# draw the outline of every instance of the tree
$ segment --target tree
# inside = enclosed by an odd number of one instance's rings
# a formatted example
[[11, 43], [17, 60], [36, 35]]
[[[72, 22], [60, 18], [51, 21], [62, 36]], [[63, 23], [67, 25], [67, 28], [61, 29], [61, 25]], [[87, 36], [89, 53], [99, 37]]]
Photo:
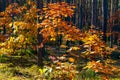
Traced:
[[115, 11], [119, 9], [119, 0], [116, 0], [115, 3], [116, 7], [115, 5]]
[[15, 1], [13, 0], [8, 0], [9, 4], [13, 3]]
[[91, 1], [92, 3], [92, 12], [91, 21], [91, 25], [97, 26], [97, 0], [93, 0]]
[[83, 9], [82, 4], [82, 0], [78, 0], [80, 1], [79, 6], [79, 13], [80, 11], [79, 16], [79, 28], [82, 29], [82, 25], [83, 27], [82, 22], [83, 16], [82, 18], [83, 14]]
[[106, 37], [107, 25], [108, 12], [108, 0], [102, 0], [102, 10], [103, 20], [102, 25], [103, 35], [103, 39], [106, 43]]
[[4, 1], [0, 0], [0, 6], [1, 4], [0, 8], [0, 12], [5, 10], [6, 6], [6, 0], [2, 0]]
[[112, 26], [114, 23], [113, 18], [112, 20], [113, 12], [114, 8], [113, 10], [114, 0], [111, 0], [111, 4], [110, 13], [110, 18], [112, 19], [111, 23], [112, 21], [110, 28], [111, 28], [110, 31], [110, 47], [113, 47], [113, 34], [112, 31], [113, 33], [112, 27], [114, 26]]
[[[6, 6], [6, 0], [4, 0], [3, 3], [3, 10], [5, 10]], [[6, 34], [6, 29], [4, 24], [3, 29], [3, 34]]]
[[[37, 39], [38, 41], [38, 45], [40, 45], [41, 47], [38, 46], [37, 48], [39, 49], [37, 49], [38, 59], [38, 65], [42, 67], [43, 65], [43, 56], [45, 53], [44, 44], [41, 42], [43, 42], [43, 38], [42, 34], [39, 34], [39, 33], [41, 29], [39, 27], [38, 30]], [[41, 9], [42, 11], [43, 5], [43, 0], [37, 0], [38, 6], [37, 4], [38, 9]], [[40, 22], [39, 20], [38, 23]], [[39, 16], [39, 13], [38, 14]]]
[[[86, 31], [82, 31], [73, 24], [68, 21], [67, 21], [63, 18], [70, 17], [70, 18], [73, 16], [74, 12], [74, 6], [68, 6], [70, 5], [64, 2], [58, 3], [51, 3], [47, 6], [43, 8], [43, 6], [40, 6], [44, 3], [40, 0], [38, 0], [37, 4], [38, 2], [37, 9], [35, 2], [28, 2], [28, 5], [22, 6], [17, 5], [19, 4], [14, 3], [7, 7], [5, 11], [0, 13], [0, 26], [6, 25], [10, 34], [8, 40], [7, 38], [5, 42], [1, 41], [0, 48], [0, 54], [18, 53], [19, 49], [21, 51], [28, 51], [28, 49], [34, 49], [34, 45], [36, 44], [36, 39], [38, 42], [38, 65], [43, 66], [42, 58], [44, 53], [44, 47], [45, 43], [52, 42], [50, 43], [55, 43], [56, 40], [57, 42], [57, 38], [62, 35], [65, 43], [67, 40], [72, 41], [77, 43], [80, 41], [83, 43], [80, 45], [76, 44], [72, 46], [72, 45], [68, 47], [68, 50], [64, 53], [70, 53], [70, 55], [70, 56], [74, 56], [74, 58], [80, 58], [80, 56], [86, 59], [87, 59], [88, 62], [85, 62], [88, 64], [82, 69], [91, 69], [95, 71], [95, 73], [101, 74], [102, 76], [103, 74], [106, 79], [106, 75], [114, 75], [115, 72], [117, 68], [114, 67], [110, 65], [110, 64], [107, 60], [108, 56], [110, 55], [111, 49], [104, 44], [100, 37], [101, 37], [100, 33], [93, 29], [90, 29]], [[104, 25], [102, 26], [106, 27], [105, 24], [106, 17], [104, 8], [103, 9], [104, 13], [103, 17], [105, 18], [103, 21], [104, 21]], [[14, 15], [16, 19], [14, 19], [14, 23], [13, 23], [11, 14], [12, 15]], [[74, 59], [70, 58], [71, 60], [69, 61], [73, 62], [75, 61]], [[77, 52], [77, 54], [75, 55], [71, 55], [71, 54], [75, 54], [76, 50]], [[104, 5], [103, 7], [105, 7], [105, 3], [104, 1]], [[11, 28], [15, 29], [11, 31]], [[25, 54], [27, 53], [25, 52], [24, 52]], [[76, 55], [78, 56], [76, 57], [75, 57]], [[5, 21], [8, 20], [10, 21]], [[60, 46], [62, 45], [57, 45]]]

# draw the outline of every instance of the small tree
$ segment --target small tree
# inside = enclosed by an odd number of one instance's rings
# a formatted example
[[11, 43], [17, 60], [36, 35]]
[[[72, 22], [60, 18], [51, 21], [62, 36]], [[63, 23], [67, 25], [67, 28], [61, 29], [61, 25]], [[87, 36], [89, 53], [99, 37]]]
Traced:
[[[64, 2], [58, 3], [54, 3], [48, 4], [48, 6], [43, 8], [41, 12], [41, 10], [37, 8], [36, 4], [37, 3], [29, 1], [31, 2], [28, 2], [27, 6], [19, 6], [19, 5], [15, 3], [11, 5], [8, 6], [5, 11], [0, 13], [0, 27], [6, 26], [4, 27], [8, 30], [7, 31], [8, 36], [3, 43], [3, 41], [2, 39], [0, 46], [0, 54], [4, 54], [25, 53], [29, 53], [31, 49], [33, 50], [37, 50], [36, 47], [37, 44], [41, 52], [44, 45], [45, 44], [48, 42], [54, 42], [56, 41], [58, 37], [62, 35], [62, 40], [64, 40], [64, 42], [68, 41], [79, 42], [79, 41], [83, 43], [79, 45], [78, 44], [73, 46], [67, 47], [69, 48], [67, 51], [69, 56], [69, 53], [75, 55], [75, 51], [79, 51], [77, 53], [77, 55], [87, 59], [86, 66], [82, 68], [85, 69], [91, 69], [95, 71], [96, 73], [100, 73], [103, 77], [104, 78], [108, 78], [108, 75], [114, 75], [115, 72], [117, 72], [117, 68], [109, 64], [108, 56], [109, 56], [111, 52], [111, 48], [107, 47], [103, 41], [101, 39], [101, 34], [93, 29], [91, 29], [87, 31], [82, 31], [78, 28], [74, 26], [74, 24], [67, 21], [66, 22], [64, 18], [68, 17], [72, 17], [74, 13], [74, 10], [75, 6], [70, 6], [66, 3]], [[39, 54], [41, 55], [38, 55], [40, 58], [38, 62], [42, 63], [42, 53]], [[77, 59], [75, 60], [71, 58], [68, 59], [72, 62], [76, 61], [77, 63]], [[38, 21], [42, 21], [40, 22], [38, 24]], [[39, 16], [38, 14], [39, 12]], [[38, 44], [39, 42], [39, 46]]]

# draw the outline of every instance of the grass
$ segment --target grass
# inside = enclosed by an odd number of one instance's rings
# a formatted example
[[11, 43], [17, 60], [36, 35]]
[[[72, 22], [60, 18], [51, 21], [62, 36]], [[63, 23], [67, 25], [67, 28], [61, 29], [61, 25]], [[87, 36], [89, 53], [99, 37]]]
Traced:
[[1, 59], [0, 66], [0, 80], [39, 80], [39, 68], [36, 63], [37, 62], [31, 61], [33, 60], [28, 61], [27, 59], [20, 57], [5, 57]]
[[[37, 65], [37, 60], [36, 60], [32, 57], [28, 57], [30, 58], [23, 56], [24, 57], [18, 56], [3, 56], [1, 57], [0, 58], [0, 80], [41, 80], [40, 78], [40, 74], [39, 69], [40, 69]], [[78, 75], [78, 78], [74, 80], [101, 80], [100, 77], [100, 76], [94, 74], [93, 72], [88, 70], [89, 71], [83, 71], [82, 74]], [[120, 80], [120, 74], [116, 75], [115, 77], [111, 77], [111, 79], [109, 80]], [[120, 60], [120, 59], [118, 59], [116, 65], [116, 66], [120, 67], [120, 65], [118, 64]], [[92, 72], [92, 74], [90, 73]]]

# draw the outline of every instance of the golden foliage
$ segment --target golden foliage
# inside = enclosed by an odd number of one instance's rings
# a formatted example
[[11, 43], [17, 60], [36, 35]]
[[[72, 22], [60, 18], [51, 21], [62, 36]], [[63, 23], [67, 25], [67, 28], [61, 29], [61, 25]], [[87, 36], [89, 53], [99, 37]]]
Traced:
[[99, 73], [103, 75], [114, 75], [114, 73], [119, 72], [118, 68], [110, 65], [108, 64], [101, 63], [100, 61], [91, 61], [87, 63], [87, 67], [86, 65], [83, 69], [90, 68], [88, 69], [92, 69], [97, 73]]
[[69, 61], [74, 63], [76, 61], [72, 58], [68, 58]]
[[[34, 44], [38, 43], [37, 42], [37, 34], [41, 34], [43, 37], [43, 41], [42, 39], [41, 44], [38, 45], [39, 48], [43, 47], [45, 43], [50, 42], [55, 42], [60, 35], [64, 36], [63, 37], [64, 42], [69, 41], [73, 41], [73, 42], [77, 41], [81, 41], [84, 43], [79, 46], [71, 46], [68, 52], [72, 54], [72, 55], [75, 54], [70, 52], [73, 51], [79, 51], [78, 54], [78, 58], [80, 55], [85, 58], [89, 60], [86, 67], [83, 68], [85, 69], [89, 68], [94, 70], [97, 73], [105, 74], [105, 75], [109, 74], [110, 75], [114, 75], [114, 72], [117, 71], [117, 68], [113, 66], [108, 65], [108, 62], [97, 61], [94, 59], [103, 59], [109, 55], [111, 53], [112, 49], [106, 46], [104, 42], [101, 39], [101, 34], [98, 32], [92, 29], [89, 30], [84, 32], [79, 29], [76, 27], [71, 23], [64, 20], [65, 17], [72, 17], [74, 13], [74, 6], [70, 6], [66, 3], [65, 2], [57, 3], [52, 3], [48, 4], [48, 6], [43, 8], [42, 11], [36, 8], [36, 4], [30, 0], [28, 0], [28, 5], [30, 6], [29, 8], [26, 6], [19, 6], [18, 4], [14, 3], [13, 5], [9, 5], [6, 9], [5, 11], [0, 13], [0, 27], [6, 26], [4, 27], [7, 28], [10, 34], [8, 39], [7, 39], [3, 42], [1, 42], [0, 47], [0, 54], [12, 54], [17, 52], [17, 50], [21, 49], [25, 49], [28, 47], [34, 49], [35, 49]], [[70, 75], [71, 77], [75, 76], [73, 75], [75, 74], [68, 69], [73, 69], [75, 68], [71, 65], [67, 64], [70, 68], [61, 67], [61, 66], [65, 66], [60, 63], [56, 64], [60, 66], [59, 70], [60, 69], [64, 70], [62, 71], [67, 71], [71, 72]], [[69, 60], [67, 61], [74, 63], [75, 61], [75, 59], [71, 57], [67, 59]], [[61, 45], [60, 47], [64, 48], [68, 48], [68, 46]], [[41, 29], [39, 33], [37, 30], [38, 30], [39, 27]], [[14, 16], [16, 19], [13, 20]], [[77, 57], [76, 53], [74, 56], [76, 56]], [[10, 29], [13, 28], [13, 30]]]

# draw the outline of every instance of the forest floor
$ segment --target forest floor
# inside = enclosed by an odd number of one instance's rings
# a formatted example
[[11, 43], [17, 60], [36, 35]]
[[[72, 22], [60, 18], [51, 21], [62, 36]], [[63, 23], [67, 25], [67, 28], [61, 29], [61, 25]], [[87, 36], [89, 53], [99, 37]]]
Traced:
[[[31, 57], [27, 58], [29, 57], [14, 56], [13, 57], [9, 56], [11, 57], [6, 57], [0, 58], [0, 80], [41, 80], [39, 74], [40, 74], [39, 69], [40, 69], [37, 65], [37, 60], [36, 62], [35, 58]], [[120, 69], [120, 58], [118, 59], [116, 59], [116, 61], [115, 65], [119, 67]], [[113, 78], [110, 79], [112, 80], [120, 80], [120, 73], [119, 75]], [[92, 80], [90, 79], [82, 79], [85, 80]], [[117, 54], [120, 56], [120, 53]], [[116, 58], [116, 57], [117, 56], [113, 57]]]
[[39, 67], [38, 67], [36, 62], [31, 60], [33, 59], [31, 58], [32, 59], [28, 58], [30, 59], [19, 57], [6, 57], [8, 58], [4, 58], [4, 60], [1, 60], [0, 65], [0, 80], [40, 80], [36, 78], [40, 77], [39, 76]]

